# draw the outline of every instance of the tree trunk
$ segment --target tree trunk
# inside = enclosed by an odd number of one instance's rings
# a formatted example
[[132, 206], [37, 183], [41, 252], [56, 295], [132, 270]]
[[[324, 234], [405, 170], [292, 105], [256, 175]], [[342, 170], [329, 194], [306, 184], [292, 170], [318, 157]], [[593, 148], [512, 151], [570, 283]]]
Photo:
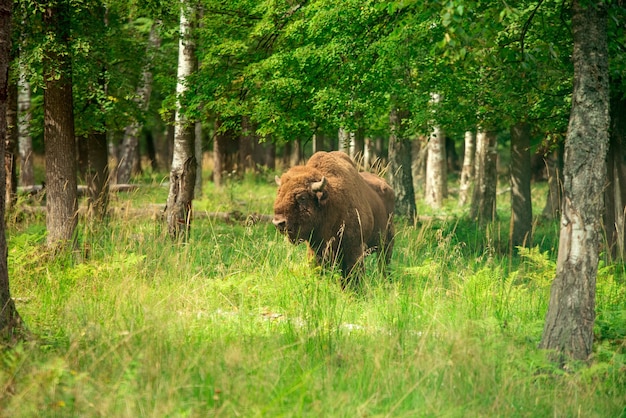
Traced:
[[326, 149], [324, 145], [324, 135], [321, 133], [317, 133], [313, 135], [313, 153], [320, 151], [324, 151]]
[[402, 125], [402, 113], [394, 106], [392, 106], [389, 119], [390, 125], [390, 131], [388, 155], [389, 161], [389, 170], [388, 174], [391, 186], [394, 190], [396, 199], [395, 209], [395, 213], [400, 216], [406, 217], [410, 223], [413, 223], [416, 215], [416, 207], [411, 168], [411, 142], [404, 137], [404, 131]]
[[[125, 184], [129, 182], [133, 173], [137, 171], [137, 164], [141, 170], [139, 154], [139, 137], [142, 125], [137, 119], [125, 128], [123, 141], [120, 147], [119, 154], [117, 172], [117, 184]], [[137, 88], [135, 100], [141, 112], [144, 113], [148, 111], [152, 87], [153, 77], [151, 68], [154, 64], [154, 52], [160, 47], [160, 38], [157, 31], [159, 23], [154, 21], [150, 31], [146, 55], [146, 61], [142, 73], [142, 80]]]
[[[22, 329], [22, 323], [10, 293], [9, 279], [7, 259], [8, 250], [4, 220], [6, 211], [5, 200], [0, 198], [0, 340], [7, 342], [14, 341]], [[11, 21], [13, 0], [0, 0], [0, 138], [4, 138], [7, 133], [7, 124], [6, 115], [8, 95], [8, 71], [10, 58], [11, 40]], [[4, 159], [6, 151], [4, 140], [0, 140], [0, 157]], [[4, 182], [0, 182], [0, 196], [4, 196], [6, 192]], [[4, 165], [0, 163], [0, 175], [2, 179], [6, 175]]]
[[[69, 47], [70, 23], [70, 6], [68, 0], [63, 0], [44, 10], [44, 23], [49, 30], [49, 35], [54, 41], [55, 45], [46, 52], [43, 60], [45, 85], [44, 94], [44, 135], [46, 174], [47, 242], [49, 247], [59, 248], [72, 241], [77, 222], [77, 177], [72, 88], [72, 74]], [[61, 53], [59, 48], [66, 52]]]
[[355, 161], [362, 163], [364, 155], [365, 140], [364, 133], [364, 129], [360, 126], [356, 131], [351, 137], [350, 148], [350, 155], [353, 159]]
[[610, 101], [610, 123], [611, 123], [609, 148], [607, 162], [607, 176], [608, 182], [605, 193], [604, 227], [608, 250], [612, 260], [625, 259], [625, 246], [624, 239], [626, 231], [624, 219], [626, 202], [626, 168], [624, 164], [624, 149], [626, 130], [626, 99], [619, 94], [613, 94]]
[[346, 153], [349, 154], [351, 139], [351, 138], [353, 134], [343, 128], [339, 128], [338, 133], [338, 150]]
[[298, 165], [301, 161], [301, 143], [299, 139], [295, 139], [289, 143], [291, 147], [290, 146], [290, 151], [288, 156], [288, 163], [290, 167], [292, 167]]
[[107, 141], [105, 132], [93, 132], [86, 138], [87, 146], [87, 168], [85, 174], [85, 180], [87, 185], [88, 195], [88, 205], [90, 218], [94, 220], [102, 220], [106, 217], [109, 199], [109, 173], [108, 162]]
[[18, 87], [17, 82], [10, 82], [9, 87], [7, 108], [6, 115], [6, 121], [7, 125], [6, 138], [5, 158], [6, 188], [5, 190], [6, 194], [7, 209], [10, 209], [15, 203], [17, 195], [17, 181], [16, 158], [18, 147]]
[[430, 136], [428, 143], [428, 150], [426, 167], [425, 202], [436, 209], [442, 206], [444, 198], [447, 192], [446, 177], [446, 158], [445, 135], [440, 128], [436, 126]]
[[18, 136], [20, 163], [20, 179], [19, 181], [21, 186], [31, 186], [35, 184], [33, 164], [33, 155], [32, 138], [30, 134], [31, 112], [30, 113], [31, 101], [30, 85], [26, 79], [24, 69], [20, 65], [20, 75], [18, 83]]
[[173, 157], [170, 175], [170, 186], [165, 213], [168, 226], [168, 232], [173, 239], [179, 238], [182, 231], [185, 238], [189, 234], [194, 194], [197, 165], [195, 157], [194, 124], [188, 121], [182, 110], [181, 101], [188, 88], [186, 83], [189, 76], [193, 74], [196, 66], [195, 47], [192, 37], [192, 32], [194, 12], [188, 2], [181, 1], [179, 50], [177, 80], [177, 101], [175, 121], [175, 132]]
[[428, 138], [421, 136], [411, 141], [412, 165], [411, 169], [412, 173], [414, 190], [416, 194], [422, 193], [425, 194], [425, 188], [426, 170], [428, 154]]
[[242, 129], [239, 143], [239, 160], [238, 167], [240, 171], [242, 175], [247, 171], [255, 169], [254, 151], [256, 146], [258, 146], [252, 124], [248, 116], [244, 116], [242, 119]]
[[194, 151], [196, 162], [196, 172], [194, 190], [194, 197], [197, 198], [201, 197], [203, 193], [202, 189], [203, 185], [203, 178], [202, 174], [203, 168], [203, 149], [202, 145], [203, 131], [202, 123], [198, 121], [194, 125]]
[[592, 3], [574, 0], [572, 8], [574, 83], [571, 112], [565, 146], [564, 167], [564, 197], [560, 233], [556, 277], [552, 285], [550, 300], [540, 347], [556, 351], [555, 360], [562, 364], [568, 359], [587, 360], [592, 351], [595, 314], [595, 295], [605, 180], [609, 122], [609, 85], [607, 35], [607, 6], [605, 2]]
[[471, 131], [466, 131], [464, 137], [464, 152], [463, 163], [460, 181], [459, 196], [459, 206], [464, 206], [467, 202], [471, 186], [474, 178], [475, 158], [475, 134]]
[[562, 186], [563, 188], [563, 145], [561, 142], [558, 147], [543, 158], [546, 165], [546, 170], [548, 178], [548, 190], [546, 199], [546, 203], [542, 212], [542, 216], [548, 219], [557, 219], [561, 213], [561, 205], [563, 194]]
[[223, 177], [223, 173], [225, 172], [226, 158], [227, 138], [225, 133], [220, 131], [221, 123], [218, 116], [215, 121], [214, 129], [213, 152], [213, 182], [217, 188], [221, 188], [224, 184]]
[[497, 144], [495, 132], [479, 130], [476, 137], [476, 164], [475, 169], [476, 175], [474, 191], [472, 197], [470, 217], [482, 225], [492, 222], [496, 219], [496, 199], [497, 177]]
[[530, 125], [524, 122], [520, 122], [510, 127], [511, 141], [511, 167], [510, 171], [511, 191], [511, 215], [509, 239], [511, 254], [515, 247], [520, 246], [530, 247], [532, 243], [532, 212], [531, 189], [530, 185], [532, 173], [530, 159]]
[[377, 157], [374, 148], [372, 139], [369, 137], [364, 137], [363, 158], [363, 165], [364, 169], [369, 170], [374, 163]]

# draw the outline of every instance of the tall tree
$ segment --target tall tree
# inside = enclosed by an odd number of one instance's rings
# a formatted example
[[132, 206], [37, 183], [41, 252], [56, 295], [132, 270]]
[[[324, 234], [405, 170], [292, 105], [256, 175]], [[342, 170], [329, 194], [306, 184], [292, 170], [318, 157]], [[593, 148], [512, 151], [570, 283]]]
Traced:
[[31, 97], [30, 84], [26, 77], [24, 66], [20, 62], [20, 73], [18, 83], [18, 144], [20, 160], [20, 179], [19, 181], [21, 186], [34, 186], [33, 150], [32, 138], [30, 134], [30, 130], [31, 114], [30, 110], [31, 106]]
[[459, 195], [459, 205], [463, 207], [466, 203], [468, 198], [470, 188], [474, 177], [475, 157], [475, 134], [471, 131], [466, 131], [464, 135], [464, 153], [463, 162], [460, 180]]
[[571, 112], [565, 146], [564, 169], [564, 197], [561, 221], [556, 277], [552, 285], [549, 305], [540, 347], [556, 351], [556, 360], [562, 363], [567, 359], [586, 360], [592, 352], [595, 315], [595, 296], [605, 179], [609, 124], [609, 83], [607, 33], [607, 4], [603, 1], [573, 0], [572, 12], [574, 80]]
[[397, 106], [392, 106], [389, 117], [390, 131], [388, 156], [389, 160], [389, 169], [388, 174], [391, 186], [394, 190], [396, 197], [395, 213], [406, 218], [412, 223], [415, 219], [416, 213], [415, 192], [414, 194], [411, 164], [411, 142], [406, 136], [406, 132], [403, 126], [403, 119], [406, 119], [406, 113], [398, 109]]
[[476, 138], [476, 152], [475, 185], [473, 193], [470, 213], [470, 217], [476, 220], [482, 225], [486, 224], [495, 220], [496, 216], [497, 158], [496, 141], [497, 137], [495, 131], [484, 131], [479, 128]]
[[46, 175], [47, 242], [50, 247], [61, 247], [71, 241], [77, 224], [77, 181], [76, 148], [74, 129], [70, 36], [71, 8], [69, 0], [60, 0], [56, 2], [43, 3], [43, 20], [49, 41], [46, 46], [43, 62], [45, 83], [44, 96], [44, 132]]
[[196, 66], [195, 45], [192, 35], [194, 16], [194, 11], [189, 0], [181, 0], [179, 53], [178, 66], [178, 75], [176, 91], [177, 101], [175, 123], [174, 151], [170, 176], [170, 187], [167, 200], [166, 213], [169, 234], [173, 238], [179, 237], [182, 231], [186, 237], [189, 231], [191, 219], [191, 209], [194, 196], [195, 180], [197, 166], [195, 156], [195, 149], [194, 136], [195, 124], [188, 120], [182, 108], [182, 100], [188, 89], [189, 78], [193, 73]]
[[[442, 207], [444, 197], [445, 198], [447, 193], [446, 152], [446, 145], [445, 134], [439, 125], [435, 124], [429, 138], [426, 168], [426, 176], [425, 199], [426, 203], [436, 208]], [[432, 94], [432, 98], [431, 102], [435, 106], [440, 103], [440, 94]]]
[[[7, 260], [8, 249], [7, 245], [4, 219], [6, 203], [4, 198], [6, 185], [4, 181], [0, 181], [0, 229], [0, 339], [4, 342], [14, 340], [22, 327], [22, 323], [10, 293], [9, 278]], [[6, 153], [5, 140], [7, 133], [7, 126], [6, 113], [8, 96], [10, 48], [11, 44], [11, 24], [13, 0], [0, 0], [0, 157], [3, 162]], [[4, 179], [5, 173], [4, 164], [0, 164], [0, 178]]]
[[563, 199], [563, 142], [559, 142], [555, 147], [544, 156], [544, 160], [548, 179], [548, 188], [546, 200], [546, 203], [541, 215], [549, 219], [557, 219], [561, 213], [561, 203]]
[[529, 247], [531, 244], [532, 220], [531, 181], [532, 174], [530, 160], [530, 125], [525, 122], [520, 122], [511, 126], [510, 130], [511, 136], [511, 166], [510, 171], [511, 193], [511, 216], [509, 238], [511, 252], [516, 246], [525, 246]]

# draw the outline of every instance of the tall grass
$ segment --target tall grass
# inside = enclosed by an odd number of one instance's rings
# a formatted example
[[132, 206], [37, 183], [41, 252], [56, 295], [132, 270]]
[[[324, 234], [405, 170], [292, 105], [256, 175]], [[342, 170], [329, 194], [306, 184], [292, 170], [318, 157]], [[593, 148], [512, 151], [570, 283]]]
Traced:
[[[45, 254], [43, 220], [27, 218], [9, 228], [11, 292], [34, 338], [12, 349], [3, 350], [0, 359], [0, 415], [15, 417], [86, 417], [325, 416], [340, 417], [373, 416], [413, 417], [418, 416], [575, 416], [618, 417], [626, 414], [626, 356], [624, 352], [625, 279], [622, 266], [602, 266], [598, 279], [598, 319], [596, 352], [589, 366], [572, 364], [566, 372], [552, 366], [537, 346], [542, 330], [556, 258], [552, 237], [538, 240], [539, 245], [510, 258], [501, 228], [494, 224], [488, 235], [460, 217], [411, 225], [399, 223], [391, 271], [387, 278], [376, 272], [374, 260], [367, 259], [368, 272], [357, 289], [342, 290], [338, 274], [313, 268], [307, 263], [305, 247], [288, 245], [269, 224], [224, 223], [208, 218], [196, 219], [187, 243], [171, 243], [158, 219], [112, 218], [108, 224], [83, 226], [79, 233], [80, 250], [55, 257]], [[196, 209], [210, 212], [238, 210], [270, 213], [275, 190], [269, 182], [251, 178], [218, 191], [208, 186]], [[139, 205], [164, 202], [166, 190], [157, 181], [128, 197], [118, 196], [116, 204]]]

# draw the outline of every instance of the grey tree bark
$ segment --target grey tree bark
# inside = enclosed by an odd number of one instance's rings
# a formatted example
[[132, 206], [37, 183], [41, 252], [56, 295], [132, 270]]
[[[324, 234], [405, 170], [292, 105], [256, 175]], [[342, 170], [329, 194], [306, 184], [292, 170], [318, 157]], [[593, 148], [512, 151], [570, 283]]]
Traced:
[[183, 235], [187, 237], [189, 232], [192, 214], [192, 202], [194, 197], [195, 181], [197, 166], [195, 155], [195, 146], [194, 135], [195, 125], [189, 121], [182, 110], [181, 100], [188, 89], [187, 79], [195, 70], [196, 65], [195, 48], [192, 31], [194, 19], [194, 11], [188, 1], [181, 1], [179, 50], [176, 93], [177, 93], [177, 101], [175, 121], [174, 148], [170, 178], [170, 186], [165, 213], [170, 236], [175, 239]]
[[554, 351], [556, 361], [562, 364], [568, 359], [587, 360], [592, 351], [595, 316], [595, 296], [606, 171], [606, 159], [609, 135], [609, 86], [607, 32], [607, 5], [604, 1], [590, 2], [582, 0], [574, 0], [572, 8], [574, 83], [571, 112], [565, 146], [564, 165], [564, 195], [559, 242], [556, 276], [551, 288], [550, 300], [540, 347]]
[[33, 151], [32, 138], [30, 134], [31, 113], [30, 109], [31, 105], [31, 96], [30, 85], [27, 79], [23, 65], [20, 65], [20, 74], [18, 82], [18, 144], [20, 160], [20, 177], [19, 182], [21, 186], [31, 186], [35, 184], [33, 164]]
[[510, 249], [511, 253], [515, 247], [520, 246], [530, 247], [532, 244], [532, 212], [531, 189], [530, 185], [532, 176], [530, 152], [530, 124], [523, 122], [510, 126], [511, 142], [511, 166], [510, 171], [511, 193], [511, 216], [509, 236]]
[[411, 224], [415, 221], [416, 211], [415, 195], [413, 187], [411, 161], [411, 142], [404, 135], [404, 130], [402, 126], [403, 117], [406, 113], [399, 110], [396, 106], [392, 106], [389, 119], [390, 127], [389, 147], [388, 151], [389, 165], [389, 173], [388, 171], [389, 182], [395, 193], [396, 200], [395, 213], [400, 216], [406, 217]]

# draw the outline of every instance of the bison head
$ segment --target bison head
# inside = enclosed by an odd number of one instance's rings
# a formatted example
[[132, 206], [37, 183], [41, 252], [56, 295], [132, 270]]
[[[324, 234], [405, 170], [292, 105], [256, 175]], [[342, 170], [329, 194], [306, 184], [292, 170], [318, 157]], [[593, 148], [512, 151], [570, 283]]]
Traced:
[[287, 236], [292, 243], [299, 243], [309, 239], [322, 220], [323, 209], [328, 200], [327, 179], [321, 175], [294, 167], [280, 178], [276, 177], [276, 181], [279, 187], [274, 206], [274, 214], [273, 223], [279, 231]]

